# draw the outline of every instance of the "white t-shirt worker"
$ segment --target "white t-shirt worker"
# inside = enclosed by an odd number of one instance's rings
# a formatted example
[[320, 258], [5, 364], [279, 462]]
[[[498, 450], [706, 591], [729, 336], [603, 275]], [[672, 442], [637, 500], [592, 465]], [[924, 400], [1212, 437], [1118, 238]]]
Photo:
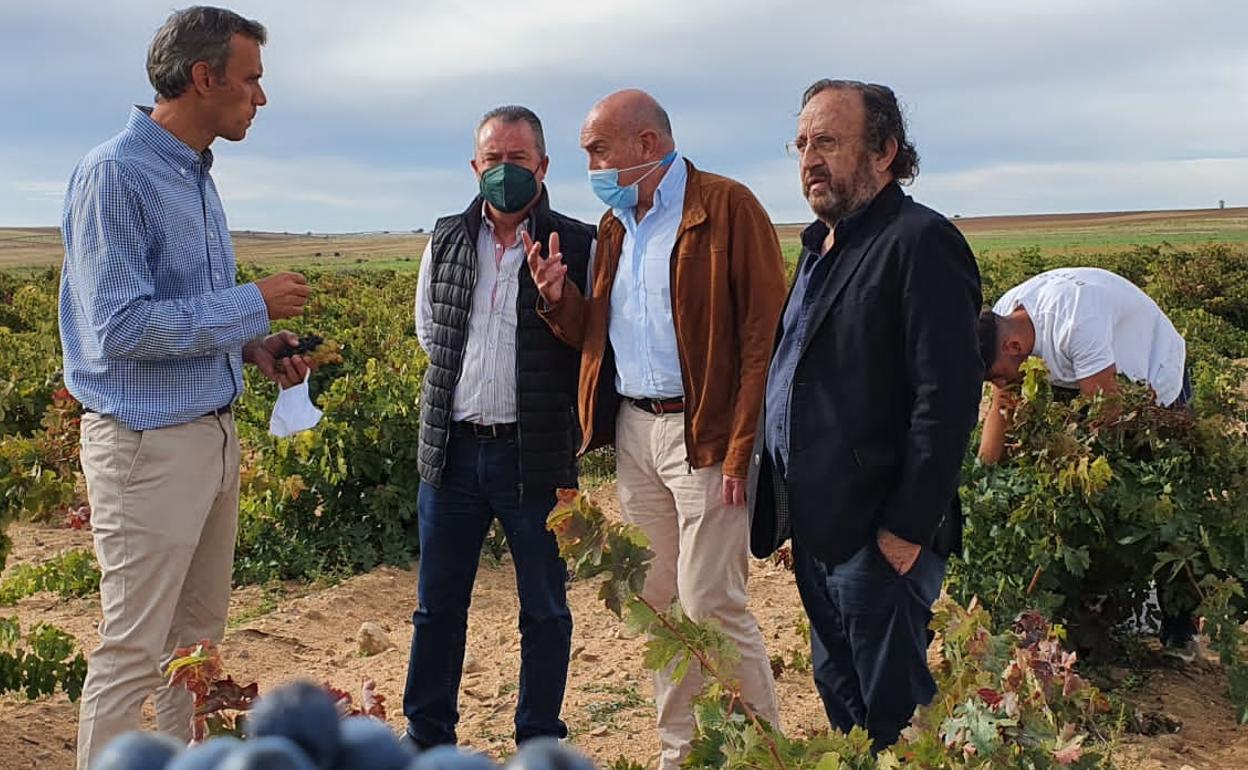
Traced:
[[1120, 373], [1132, 380], [1149, 385], [1161, 406], [1183, 405], [1190, 394], [1185, 375], [1186, 343], [1159, 306], [1140, 289], [1120, 275], [1098, 268], [1063, 268], [1042, 273], [1007, 291], [991, 310], [981, 315], [980, 332], [987, 380], [993, 383], [993, 406], [986, 419], [979, 456], [986, 462], [997, 462], [1004, 447], [1007, 401], [1002, 391], [1009, 384], [1021, 380], [1020, 365], [1032, 354], [1043, 360], [1054, 386], [1078, 390], [1085, 395], [1117, 391], [1116, 376]]

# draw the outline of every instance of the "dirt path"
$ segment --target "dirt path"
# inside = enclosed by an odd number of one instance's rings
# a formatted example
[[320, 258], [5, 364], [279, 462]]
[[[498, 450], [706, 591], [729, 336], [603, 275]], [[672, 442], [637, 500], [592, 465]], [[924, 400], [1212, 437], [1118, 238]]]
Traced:
[[[355, 692], [365, 676], [375, 679], [397, 730], [402, 724], [401, 703], [416, 579], [414, 571], [385, 568], [327, 587], [288, 586], [281, 589], [249, 588], [234, 592], [231, 627], [222, 646], [227, 671], [240, 681], [258, 680], [262, 691], [294, 677], [312, 677]], [[572, 661], [564, 714], [574, 743], [604, 764], [620, 755], [652, 765], [657, 753], [649, 674], [641, 670], [642, 640], [630, 637], [596, 598], [596, 583], [577, 583], [569, 592], [575, 620]], [[514, 575], [508, 561], [497, 567], [481, 567], [471, 610], [468, 651], [479, 670], [466, 675], [461, 696], [461, 742], [500, 756], [510, 752], [519, 658]], [[1189, 765], [1197, 770], [1248, 767], [1248, 733], [1236, 730], [1232, 711], [1222, 695], [1226, 684], [1215, 668], [1198, 667], [1192, 670], [1159, 672], [1139, 689], [1141, 705], [1167, 713], [1184, 724], [1179, 734], [1125, 740], [1121, 754], [1128, 764], [1147, 770]], [[0, 770], [72, 767], [77, 708], [62, 695], [33, 703], [11, 694], [0, 698]], [[772, 655], [806, 650], [796, 626], [802, 614], [791, 574], [768, 563], [753, 562], [751, 569], [752, 602]], [[25, 600], [16, 608], [24, 626], [46, 620], [71, 633], [87, 648], [93, 643], [99, 601], [93, 598], [64, 602], [43, 594]], [[787, 672], [777, 681], [785, 729], [791, 733], [809, 733], [826, 725], [808, 673]], [[67, 548], [90, 547], [89, 534], [16, 525], [9, 530], [16, 543], [12, 564], [41, 560]], [[396, 646], [371, 658], [357, 655], [356, 631], [366, 621], [378, 623]], [[615, 510], [614, 491], [608, 486], [594, 495], [610, 510]]]

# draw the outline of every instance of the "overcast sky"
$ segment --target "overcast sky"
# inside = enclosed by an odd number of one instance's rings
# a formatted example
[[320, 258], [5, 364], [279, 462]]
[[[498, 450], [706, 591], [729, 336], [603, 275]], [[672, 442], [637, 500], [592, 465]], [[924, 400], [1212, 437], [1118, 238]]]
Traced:
[[[923, 164], [911, 194], [947, 214], [969, 215], [1204, 207], [1248, 204], [1248, 1], [1048, 0], [902, 0], [795, 2], [780, 0], [651, 0], [289, 1], [243, 0], [230, 7], [267, 25], [270, 39], [263, 52], [268, 100], [244, 143], [217, 142], [214, 172], [233, 228], [323, 232], [428, 228], [439, 214], [462, 209], [476, 190], [471, 170], [472, 130], [481, 113], [502, 103], [533, 107], [545, 124], [552, 169], [548, 180], [555, 208], [595, 221], [602, 209], [590, 192], [577, 140], [581, 120], [594, 101], [617, 88], [636, 86], [652, 92], [671, 113], [679, 149], [700, 166], [749, 183], [778, 222], [810, 219], [783, 142], [792, 138], [801, 91], [819, 77], [846, 77], [890, 84], [902, 99]], [[152, 103], [144, 67], [147, 42], [176, 3], [142, 0], [0, 0], [0, 226], [58, 224], [65, 181], [81, 154], [121, 130], [130, 105]]]

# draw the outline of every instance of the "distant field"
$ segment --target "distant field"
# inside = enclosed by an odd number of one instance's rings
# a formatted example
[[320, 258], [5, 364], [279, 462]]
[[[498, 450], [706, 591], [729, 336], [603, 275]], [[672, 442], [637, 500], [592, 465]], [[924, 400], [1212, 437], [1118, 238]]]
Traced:
[[[1037, 247], [1046, 252], [1096, 253], [1126, 250], [1138, 245], [1156, 245], [1167, 243], [1177, 246], [1211, 242], [1248, 243], [1248, 207], [1235, 208], [1173, 211], [1130, 212], [961, 218], [954, 221], [978, 255], [1014, 252], [1022, 248]], [[785, 225], [776, 225], [787, 257], [794, 258], [799, 252], [798, 236], [805, 224]]]
[[[1120, 251], [1139, 245], [1170, 244], [1181, 247], [1208, 242], [1248, 244], [1248, 208], [963, 218], [955, 220], [977, 254], [1010, 253], [1026, 247], [1037, 247], [1046, 252], [1094, 253]], [[234, 243], [240, 262], [259, 264], [269, 268], [347, 268], [361, 266], [377, 268], [414, 269], [429, 237], [425, 234], [407, 233], [352, 235], [301, 235], [277, 233], [235, 232]], [[0, 229], [0, 269], [42, 267], [60, 264], [62, 251], [57, 228]], [[805, 224], [777, 224], [786, 257], [793, 260], [800, 251], [798, 237]]]
[[[235, 251], [240, 262], [259, 264], [273, 268], [341, 268], [365, 265], [370, 267], [411, 268], [417, 265], [429, 235], [412, 233], [350, 235], [304, 235], [240, 231], [232, 234]], [[58, 228], [13, 229], [0, 227], [0, 269], [43, 267], [60, 264], [64, 255]]]
[[1011, 252], [1034, 245], [1046, 251], [1105, 252], [1120, 250], [1138, 245], [1158, 245], [1164, 242], [1177, 246], [1212, 242], [1248, 243], [1248, 208], [1184, 211], [1138, 212], [1036, 216], [973, 218], [957, 220], [958, 225], [966, 235], [977, 253]]

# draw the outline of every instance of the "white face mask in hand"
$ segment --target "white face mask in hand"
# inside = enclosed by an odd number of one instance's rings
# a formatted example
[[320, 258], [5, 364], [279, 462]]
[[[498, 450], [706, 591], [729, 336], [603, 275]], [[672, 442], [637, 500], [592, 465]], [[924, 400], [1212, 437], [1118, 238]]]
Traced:
[[323, 414], [311, 401], [308, 386], [308, 371], [303, 382], [280, 391], [272, 412], [270, 422], [270, 434], [279, 437], [287, 437], [312, 428], [317, 425]]

